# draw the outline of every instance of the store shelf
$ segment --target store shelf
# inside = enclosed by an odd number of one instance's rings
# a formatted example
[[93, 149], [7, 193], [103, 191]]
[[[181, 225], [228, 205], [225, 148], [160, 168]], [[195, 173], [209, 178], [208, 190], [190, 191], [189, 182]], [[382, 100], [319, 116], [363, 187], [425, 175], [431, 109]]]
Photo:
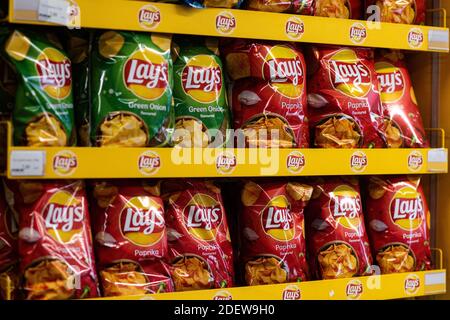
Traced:
[[[76, 0], [77, 7], [73, 6], [71, 11], [69, 5], [76, 1], [66, 0], [41, 1], [37, 0], [10, 0], [10, 14], [9, 19], [10, 23], [33, 24], [46, 24], [50, 22], [75, 27], [130, 30], [210, 36], [308, 42], [328, 44], [352, 45], [423, 51], [434, 51], [449, 52], [449, 28], [383, 23], [375, 23], [364, 21], [328, 18], [228, 9], [196, 9], [178, 5], [146, 2], [140, 1]], [[41, 3], [49, 4], [53, 6], [50, 10]], [[72, 12], [70, 18], [66, 12]]]
[[230, 288], [209, 290], [203, 290], [145, 295], [111, 297], [98, 299], [119, 300], [144, 300], [148, 299], [165, 300], [342, 300], [349, 299], [374, 300], [408, 298], [421, 296], [441, 294], [446, 293], [446, 269], [439, 270], [361, 277], [333, 280], [311, 281], [299, 283]]

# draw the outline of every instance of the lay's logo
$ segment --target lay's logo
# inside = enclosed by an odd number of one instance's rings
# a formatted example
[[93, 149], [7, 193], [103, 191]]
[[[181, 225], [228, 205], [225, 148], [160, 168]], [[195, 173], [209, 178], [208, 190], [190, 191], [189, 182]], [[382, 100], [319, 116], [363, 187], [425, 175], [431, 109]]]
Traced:
[[424, 40], [424, 36], [421, 30], [417, 28], [414, 28], [409, 31], [407, 40], [409, 45], [413, 48], [417, 48], [421, 47]]
[[76, 154], [71, 151], [67, 150], [63, 150], [63, 151], [58, 152], [53, 158], [52, 164], [53, 170], [56, 174], [63, 176], [67, 176], [73, 174], [73, 173], [76, 169], [78, 167], [78, 163]]
[[408, 156], [408, 168], [412, 171], [417, 171], [422, 167], [423, 163], [423, 158], [421, 153], [417, 151], [412, 151]]
[[153, 29], [157, 27], [160, 23], [161, 21], [161, 15], [160, 10], [156, 7], [152, 5], [145, 5], [139, 10], [138, 17], [139, 24], [143, 27], [147, 29]]
[[366, 28], [363, 24], [359, 23], [355, 23], [350, 27], [349, 36], [350, 39], [353, 43], [358, 44], [362, 44], [365, 40], [367, 36], [367, 32]]
[[264, 79], [269, 80], [272, 87], [281, 94], [289, 98], [297, 98], [303, 93], [304, 85], [304, 67], [302, 59], [299, 54], [288, 46], [280, 45], [276, 45], [269, 50], [264, 59], [263, 69], [262, 71]]
[[213, 296], [213, 300], [232, 300], [232, 294], [227, 291], [223, 290], [220, 291], [219, 291]]
[[215, 239], [217, 231], [223, 220], [223, 210], [221, 204], [214, 198], [208, 195], [199, 193], [193, 196], [183, 211], [184, 215], [184, 222], [187, 229], [195, 238], [205, 241], [210, 241]]
[[400, 69], [389, 63], [385, 62], [377, 62], [375, 65], [378, 80], [380, 87], [380, 94], [382, 102], [391, 103], [397, 101], [402, 98], [405, 90], [405, 81], [402, 73]]
[[361, 295], [363, 292], [363, 287], [362, 283], [358, 280], [352, 280], [350, 281], [349, 281], [346, 287], [346, 295], [348, 299], [359, 299]]
[[292, 173], [297, 173], [301, 172], [305, 165], [305, 158], [303, 154], [297, 151], [292, 151], [287, 157], [286, 162], [286, 166], [288, 170]]
[[269, 202], [263, 210], [261, 216], [261, 221], [264, 232], [276, 240], [281, 241], [288, 241], [293, 239], [295, 235], [294, 220], [290, 208], [290, 204], [285, 196], [279, 195], [281, 196], [277, 196], [271, 200]]
[[293, 40], [297, 40], [301, 38], [304, 33], [305, 27], [304, 29], [304, 24], [302, 20], [295, 16], [293, 16], [288, 19], [286, 23], [285, 30], [286, 35]]
[[329, 58], [329, 71], [330, 79], [335, 89], [348, 96], [360, 98], [366, 96], [371, 89], [372, 83], [370, 70], [357, 56], [355, 51], [351, 49], [342, 49]]
[[119, 217], [120, 223], [120, 229], [123, 236], [134, 244], [140, 246], [151, 246], [159, 242], [163, 236], [165, 231], [165, 225], [163, 209], [160, 204], [150, 197], [146, 196], [134, 197], [128, 200], [121, 212]]
[[49, 96], [55, 99], [65, 99], [71, 93], [72, 85], [71, 62], [66, 56], [59, 51], [53, 48], [45, 48], [37, 58], [36, 69], [38, 74], [41, 87]]
[[282, 299], [285, 300], [300, 300], [301, 298], [301, 292], [297, 285], [288, 285], [283, 291], [282, 295]]
[[191, 58], [186, 64], [182, 72], [182, 86], [185, 93], [195, 100], [204, 103], [209, 103], [218, 100], [222, 89], [222, 73], [221, 68], [212, 55], [198, 55]]
[[70, 242], [74, 236], [82, 232], [83, 226], [83, 222], [85, 218], [83, 200], [66, 191], [56, 191], [49, 199], [42, 212], [42, 214], [47, 232], [52, 238], [59, 242], [64, 243]]
[[159, 154], [153, 151], [146, 151], [139, 156], [138, 161], [138, 170], [145, 175], [152, 175], [156, 173], [159, 169], [161, 166], [161, 160]]
[[410, 186], [405, 186], [396, 192], [390, 203], [390, 215], [392, 222], [404, 230], [410, 231], [419, 228], [422, 224], [425, 218], [424, 206], [422, 198], [420, 194], [414, 187]]
[[217, 32], [221, 33], [222, 34], [231, 34], [234, 30], [236, 27], [236, 19], [231, 12], [223, 11], [216, 16], [215, 24]]
[[404, 284], [405, 293], [409, 295], [413, 295], [417, 293], [420, 287], [420, 279], [417, 275], [413, 274], [409, 274], [405, 279]]
[[142, 99], [149, 100], [155, 100], [161, 97], [167, 89], [169, 85], [168, 76], [168, 63], [161, 54], [147, 48], [140, 48], [131, 55], [126, 62], [123, 71], [123, 80], [126, 87], [135, 95]]
[[234, 170], [237, 164], [236, 156], [234, 154], [226, 152], [222, 152], [224, 153], [219, 154], [216, 159], [216, 170], [221, 174], [231, 174]]
[[368, 162], [368, 161], [367, 157], [365, 153], [361, 151], [357, 151], [352, 154], [352, 155], [350, 159], [350, 166], [353, 171], [359, 173], [364, 171], [367, 166]]
[[359, 227], [361, 223], [362, 207], [361, 200], [360, 196], [358, 192], [348, 185], [341, 185], [334, 189], [331, 194], [329, 206], [330, 213], [334, 220], [346, 228], [355, 229]]

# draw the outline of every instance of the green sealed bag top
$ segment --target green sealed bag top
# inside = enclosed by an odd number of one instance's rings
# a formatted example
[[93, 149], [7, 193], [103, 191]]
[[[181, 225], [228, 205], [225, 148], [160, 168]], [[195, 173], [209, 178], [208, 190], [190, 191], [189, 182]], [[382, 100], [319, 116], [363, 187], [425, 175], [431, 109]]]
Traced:
[[230, 112], [228, 107], [222, 65], [219, 55], [217, 39], [208, 38], [179, 38], [174, 40], [173, 48], [174, 64], [174, 92], [175, 114], [175, 132], [172, 143], [185, 147], [206, 147], [210, 144], [217, 147], [226, 142], [226, 131], [229, 127]]
[[74, 132], [74, 116], [72, 94], [72, 79], [71, 62], [62, 49], [56, 38], [50, 34], [14, 30], [4, 44], [4, 53], [8, 60], [15, 69], [18, 77], [15, 105], [13, 112], [14, 141], [15, 145], [24, 145], [38, 147], [65, 146], [76, 144], [76, 138]]
[[166, 145], [170, 140], [173, 129], [172, 86], [173, 68], [170, 54], [171, 36], [145, 33], [116, 31], [109, 31], [99, 34], [94, 42], [94, 48], [92, 66], [92, 75], [91, 138], [93, 143], [98, 146], [142, 147], [149, 146], [155, 147]]

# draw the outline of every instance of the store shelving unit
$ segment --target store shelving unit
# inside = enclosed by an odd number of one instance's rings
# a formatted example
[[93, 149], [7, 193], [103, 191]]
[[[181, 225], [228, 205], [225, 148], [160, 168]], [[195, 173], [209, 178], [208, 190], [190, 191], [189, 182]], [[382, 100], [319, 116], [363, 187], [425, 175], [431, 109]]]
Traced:
[[[7, 177], [12, 179], [35, 178], [39, 179], [76, 178], [219, 177], [266, 176], [355, 175], [376, 174], [410, 174], [443, 173], [448, 171], [448, 151], [442, 141], [438, 148], [424, 149], [354, 149], [350, 150], [300, 149], [261, 150], [255, 149], [212, 149], [128, 148], [119, 152], [117, 148], [27, 148], [8, 145], [7, 154]], [[449, 32], [444, 19], [443, 27], [406, 25], [326, 18], [226, 9], [193, 9], [178, 5], [139, 1], [109, 0], [75, 0], [53, 0], [55, 7], [51, 12], [41, 6], [39, 0], [10, 0], [8, 21], [13, 24], [50, 25], [67, 25], [72, 27], [131, 30], [194, 35], [261, 39], [361, 46], [435, 52], [449, 52]], [[262, 299], [393, 299], [446, 293], [446, 271], [440, 265], [438, 270], [344, 279], [261, 286], [232, 288], [123, 297], [118, 299]], [[8, 131], [8, 143], [10, 143], [11, 127]], [[263, 28], [269, 22], [272, 27]], [[194, 164], [186, 163], [193, 158]]]

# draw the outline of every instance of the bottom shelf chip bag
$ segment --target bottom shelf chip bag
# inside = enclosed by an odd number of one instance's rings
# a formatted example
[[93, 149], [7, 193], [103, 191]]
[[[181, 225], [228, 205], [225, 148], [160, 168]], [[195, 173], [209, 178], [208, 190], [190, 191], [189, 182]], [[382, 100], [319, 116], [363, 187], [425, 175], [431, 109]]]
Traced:
[[87, 201], [83, 181], [14, 181], [9, 183], [14, 194], [14, 202], [19, 214], [19, 242], [20, 268], [26, 300], [39, 300], [81, 298], [96, 297], [98, 293], [97, 278], [95, 267]]
[[220, 189], [211, 182], [198, 180], [187, 180], [180, 182], [174, 182], [170, 181], [162, 186], [166, 205], [166, 211], [168, 234], [169, 255], [172, 266], [172, 277], [176, 291], [229, 287], [233, 286], [233, 253], [226, 215]]
[[314, 185], [314, 191], [306, 213], [307, 220], [307, 236], [310, 258], [310, 265], [318, 279], [335, 279], [366, 275], [371, 273], [372, 258], [365, 228], [358, 180], [353, 177], [338, 178], [331, 177], [326, 179], [319, 178], [312, 181]]
[[245, 276], [246, 285], [260, 285], [304, 281], [308, 279], [308, 268], [306, 260], [306, 249], [304, 227], [304, 209], [310, 199], [312, 192], [311, 186], [294, 182], [257, 182], [247, 181], [241, 191], [242, 211], [239, 216], [239, 222], [241, 233], [241, 254], [240, 258]]
[[164, 215], [164, 206], [162, 200], [159, 196], [159, 184], [150, 184], [146, 181], [140, 182], [122, 181], [118, 182], [95, 182], [93, 186], [93, 193], [94, 221], [93, 226], [95, 237], [95, 245], [100, 278], [105, 296], [115, 296], [157, 293], [173, 291], [173, 287], [168, 269], [164, 260], [167, 254], [167, 239]]
[[431, 269], [430, 232], [430, 214], [420, 181], [420, 177], [414, 176], [373, 176], [368, 179], [366, 202], [366, 207], [369, 234], [371, 239], [373, 254], [383, 274], [427, 270]]

